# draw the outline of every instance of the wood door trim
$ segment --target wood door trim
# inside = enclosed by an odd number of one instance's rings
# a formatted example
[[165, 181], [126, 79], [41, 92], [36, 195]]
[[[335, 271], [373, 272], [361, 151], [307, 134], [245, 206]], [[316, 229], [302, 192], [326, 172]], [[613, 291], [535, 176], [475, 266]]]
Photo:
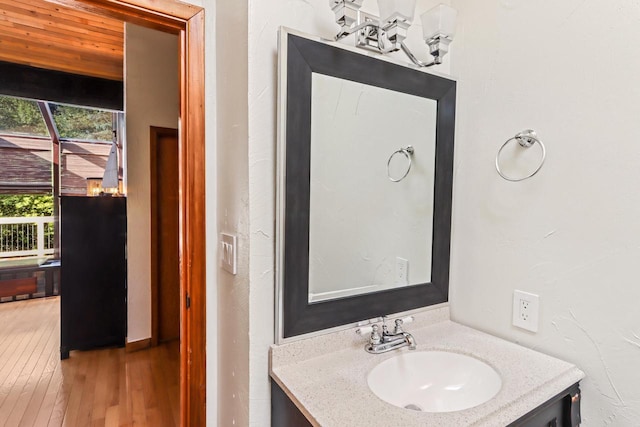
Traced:
[[125, 343], [125, 351], [128, 353], [134, 352], [146, 349], [152, 346], [152, 344], [151, 339], [141, 339], [143, 340], [139, 340]]
[[140, 0], [48, 0], [71, 8], [133, 23], [148, 27], [170, 32], [177, 33], [184, 31], [187, 22], [204, 9], [174, 0]]
[[[175, 0], [75, 0], [89, 5], [93, 5], [110, 10], [114, 9], [128, 16], [135, 16], [142, 15], [145, 20], [150, 20], [162, 17], [173, 20], [187, 22], [203, 10], [201, 7]], [[54, 2], [59, 3], [66, 0], [57, 0]]]
[[158, 139], [164, 136], [176, 137], [178, 133], [177, 129], [150, 126], [150, 187], [151, 209], [150, 221], [151, 231], [151, 304], [152, 321], [151, 336], [150, 342], [152, 346], [157, 346], [159, 341], [158, 318], [158, 295], [159, 291], [158, 284], [158, 266], [157, 262], [158, 254], [158, 219], [157, 200], [158, 196], [157, 179], [157, 161]]
[[[205, 136], [205, 114], [204, 15], [204, 9], [173, 0], [51, 0], [77, 9], [88, 10], [103, 16], [115, 16], [128, 22], [179, 34], [180, 38], [180, 111], [181, 119], [179, 133], [179, 175], [180, 197], [179, 201], [180, 255], [181, 340], [180, 373], [181, 426], [206, 425], [206, 356], [205, 255]], [[186, 296], [188, 292], [191, 297], [191, 308], [186, 310]]]
[[180, 239], [181, 267], [181, 307], [186, 307], [186, 294], [190, 295], [190, 310], [181, 310], [181, 338], [181, 354], [181, 371], [188, 375], [181, 375], [181, 406], [191, 409], [182, 413], [183, 426], [206, 426], [206, 297], [205, 186], [205, 122], [204, 107], [205, 103], [204, 24], [204, 10], [187, 21], [186, 30], [181, 32], [181, 63], [186, 63], [188, 67], [181, 68], [181, 97], [184, 101], [181, 105], [181, 122], [179, 143], [180, 161], [179, 167], [180, 181], [180, 225], [184, 232]]

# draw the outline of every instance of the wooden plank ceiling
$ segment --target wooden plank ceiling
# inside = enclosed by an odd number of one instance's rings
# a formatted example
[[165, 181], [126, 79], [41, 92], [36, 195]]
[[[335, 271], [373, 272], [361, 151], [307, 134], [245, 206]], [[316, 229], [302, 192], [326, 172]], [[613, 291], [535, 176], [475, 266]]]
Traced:
[[123, 21], [72, 9], [43, 0], [0, 0], [0, 60], [43, 68], [90, 76], [123, 81], [123, 60], [124, 26]]

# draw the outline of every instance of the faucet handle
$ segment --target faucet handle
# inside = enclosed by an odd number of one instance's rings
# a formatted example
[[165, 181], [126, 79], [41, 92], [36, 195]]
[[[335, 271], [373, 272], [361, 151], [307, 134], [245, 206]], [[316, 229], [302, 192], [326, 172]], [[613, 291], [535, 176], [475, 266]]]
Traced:
[[374, 345], [379, 344], [382, 340], [382, 338], [378, 331], [379, 328], [378, 325], [373, 324], [375, 325], [372, 325], [372, 331], [370, 337], [370, 343]]
[[369, 334], [369, 340], [370, 344], [378, 344], [383, 340], [379, 332], [379, 326], [375, 324], [374, 325], [361, 327], [356, 330], [356, 333], [362, 336]]
[[382, 335], [384, 336], [389, 335], [387, 326], [386, 321], [388, 317], [385, 315], [383, 316], [382, 317]]
[[394, 334], [399, 334], [403, 332], [402, 328], [403, 320], [401, 319], [396, 319], [395, 322]]
[[399, 318], [395, 320], [395, 324], [394, 333], [395, 334], [403, 333], [402, 326], [404, 324], [413, 322], [414, 318], [413, 316], [409, 316], [404, 318]]

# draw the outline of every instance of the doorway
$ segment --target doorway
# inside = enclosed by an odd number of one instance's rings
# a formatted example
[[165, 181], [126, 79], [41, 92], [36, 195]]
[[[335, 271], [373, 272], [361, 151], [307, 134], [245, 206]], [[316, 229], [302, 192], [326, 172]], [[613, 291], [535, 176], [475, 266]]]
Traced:
[[[178, 237], [179, 245], [179, 278], [180, 344], [180, 416], [182, 425], [205, 425], [205, 397], [206, 385], [205, 362], [205, 240], [201, 230], [205, 230], [204, 113], [204, 12], [202, 8], [172, 0], [56, 0], [56, 2], [76, 10], [83, 10], [105, 17], [109, 17], [178, 35], [180, 54], [180, 129], [178, 137], [179, 191], [178, 205], [179, 209]], [[39, 55], [51, 60], [54, 56], [46, 49]], [[9, 1], [10, 7], [21, 3]], [[24, 48], [19, 52], [23, 56]], [[98, 21], [95, 26], [101, 25]]]
[[173, 0], [56, 0], [73, 8], [87, 10], [103, 16], [118, 17], [124, 21], [180, 35], [180, 129], [178, 137], [179, 189], [179, 249], [180, 295], [180, 411], [181, 426], [206, 426], [206, 345], [205, 341], [206, 311], [206, 266], [205, 237], [202, 232], [205, 228], [205, 120], [204, 107], [205, 103], [204, 84], [204, 10], [199, 7]]
[[179, 241], [178, 237], [179, 221], [179, 194], [178, 129], [150, 127], [151, 211], [151, 272], [152, 300], [152, 345], [180, 338], [180, 274], [178, 262], [179, 256]]

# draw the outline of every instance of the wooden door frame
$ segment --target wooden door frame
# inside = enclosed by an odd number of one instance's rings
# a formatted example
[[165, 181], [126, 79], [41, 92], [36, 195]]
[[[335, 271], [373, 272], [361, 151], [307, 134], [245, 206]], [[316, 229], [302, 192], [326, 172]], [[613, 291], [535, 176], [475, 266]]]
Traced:
[[158, 270], [158, 214], [157, 203], [159, 190], [157, 186], [157, 162], [153, 159], [157, 159], [158, 139], [164, 136], [169, 136], [173, 137], [177, 133], [177, 129], [150, 126], [150, 185], [151, 207], [151, 249], [151, 313], [151, 346], [157, 346], [159, 341], [159, 324], [158, 305], [159, 301]]
[[[179, 35], [180, 63], [180, 119], [178, 140], [179, 160], [179, 230], [181, 322], [180, 365], [180, 388], [181, 426], [206, 426], [206, 353], [205, 338], [206, 314], [205, 259], [205, 158], [204, 15], [203, 8], [173, 0], [49, 0], [73, 8], [113, 17], [129, 22]], [[187, 309], [187, 294], [190, 298], [190, 308]]]

